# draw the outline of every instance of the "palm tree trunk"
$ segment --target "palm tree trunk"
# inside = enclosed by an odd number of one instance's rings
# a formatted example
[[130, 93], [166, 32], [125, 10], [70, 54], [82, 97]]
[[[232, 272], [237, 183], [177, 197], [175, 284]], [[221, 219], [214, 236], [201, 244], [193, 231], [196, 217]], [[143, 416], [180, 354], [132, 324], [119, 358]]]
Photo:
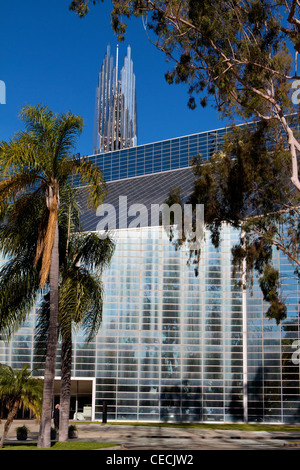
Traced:
[[44, 385], [42, 415], [38, 441], [38, 448], [51, 448], [51, 420], [53, 401], [55, 371], [57, 350], [58, 332], [58, 314], [59, 302], [58, 304], [59, 295], [58, 291], [59, 287], [59, 257], [58, 244], [59, 240], [58, 229], [58, 222], [56, 222], [54, 242], [51, 255], [51, 264], [49, 276], [50, 282], [50, 312], [47, 351], [45, 364]]
[[[63, 329], [62, 337], [61, 356], [61, 376], [60, 399], [60, 423], [59, 442], [66, 442], [68, 439], [69, 417], [70, 411], [71, 383], [72, 355], [72, 323], [70, 319], [67, 329]], [[68, 223], [68, 227], [66, 249], [66, 253], [65, 257], [67, 262], [68, 256], [70, 233], [71, 211], [71, 206], [69, 203]]]
[[9, 412], [4, 428], [3, 434], [0, 443], [0, 448], [2, 448], [7, 435], [10, 427], [17, 413], [17, 411], [19, 407], [19, 401], [15, 402], [12, 408]]
[[71, 378], [72, 356], [72, 340], [71, 335], [66, 338], [62, 338], [61, 363], [61, 377], [60, 400], [60, 415], [59, 438], [59, 442], [66, 442], [68, 439], [68, 432], [69, 422], [70, 406], [71, 384]]

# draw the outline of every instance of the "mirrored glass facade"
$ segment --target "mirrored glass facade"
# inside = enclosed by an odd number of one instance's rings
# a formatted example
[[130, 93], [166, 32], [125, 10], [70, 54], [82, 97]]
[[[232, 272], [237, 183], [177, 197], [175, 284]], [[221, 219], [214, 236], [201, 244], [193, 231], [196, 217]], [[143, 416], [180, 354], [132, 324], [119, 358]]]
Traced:
[[[162, 227], [148, 227], [117, 229], [116, 248], [111, 265], [103, 274], [104, 306], [102, 326], [95, 340], [87, 344], [80, 330], [74, 338], [72, 376], [76, 380], [91, 380], [93, 384], [92, 403], [92, 418], [101, 420], [104, 401], [107, 406], [109, 420], [166, 421], [204, 421], [227, 422], [248, 420], [252, 422], [300, 423], [299, 326], [299, 282], [294, 275], [294, 268], [279, 251], [274, 251], [274, 265], [280, 269], [282, 281], [282, 295], [287, 305], [287, 318], [279, 325], [265, 317], [268, 306], [263, 300], [258, 283], [255, 278], [252, 290], [243, 290], [238, 283], [240, 276], [233, 278], [231, 263], [231, 249], [241, 235], [238, 231], [223, 225], [220, 246], [217, 250], [211, 243], [209, 233], [205, 235], [198, 276], [187, 262], [189, 254], [185, 248], [176, 251]], [[119, 196], [127, 196], [130, 204], [142, 202], [148, 207], [150, 203], [163, 203], [169, 188], [180, 186], [188, 194], [192, 187], [192, 169], [188, 168], [191, 157], [201, 152], [206, 159], [215, 148], [209, 141], [209, 132], [91, 157], [104, 171], [108, 185], [108, 202], [115, 205]], [[34, 311], [8, 344], [0, 340], [0, 361], [19, 368], [25, 363], [36, 369], [35, 375], [44, 375], [38, 360], [33, 354], [35, 315]], [[83, 219], [84, 231], [96, 230], [97, 220], [94, 213], [90, 213]], [[59, 346], [56, 376], [60, 377], [59, 362]], [[228, 130], [218, 130], [220, 139]]]
[[125, 149], [99, 154], [89, 156], [90, 160], [102, 169], [104, 177], [106, 181], [115, 181], [121, 179], [150, 174], [182, 168], [190, 166], [192, 158], [196, 156], [200, 153], [204, 160], [208, 160], [221, 146], [223, 142], [223, 136], [229, 132], [231, 128], [222, 128], [217, 130], [181, 137], [159, 142], [147, 144]]
[[252, 294], [247, 291], [247, 317], [248, 343], [247, 348], [248, 366], [247, 370], [248, 378], [248, 412], [250, 421], [300, 423], [300, 413], [299, 336], [299, 281], [294, 274], [294, 267], [281, 252], [274, 250], [273, 257], [274, 265], [280, 269], [282, 286], [282, 296], [287, 306], [287, 318], [278, 325], [273, 321], [268, 320], [263, 313], [267, 310], [267, 304], [263, 302], [259, 286], [255, 283]]
[[187, 263], [188, 253], [184, 250], [178, 254], [170, 243], [166, 234], [162, 228], [143, 228], [119, 233], [117, 249], [113, 262], [105, 277], [105, 313], [101, 332], [97, 339], [97, 382], [96, 416], [104, 399], [108, 404], [109, 418], [119, 420], [197, 421], [204, 420], [222, 421], [231, 418], [230, 407], [234, 399], [236, 415], [242, 418], [243, 412], [242, 389], [243, 385], [242, 352], [241, 344], [242, 326], [241, 292], [232, 278], [230, 262], [231, 256], [230, 248], [237, 235], [225, 229], [223, 242], [219, 250], [215, 250], [207, 239], [198, 277]]
[[[187, 263], [187, 251], [176, 251], [169, 241], [163, 228], [140, 228], [119, 231], [116, 249], [110, 268], [106, 271], [103, 278], [105, 291], [102, 327], [95, 340], [87, 345], [80, 331], [74, 340], [72, 377], [95, 379], [93, 402], [94, 419], [102, 419], [103, 401], [108, 405], [108, 420], [168, 421], [243, 421], [246, 411], [250, 422], [299, 422], [299, 364], [293, 364], [294, 341], [299, 339], [299, 290], [296, 280], [283, 287], [288, 299], [288, 318], [279, 326], [264, 316], [267, 306], [263, 301], [259, 287], [254, 283], [253, 292], [243, 292], [232, 275], [231, 262], [231, 248], [240, 235], [225, 225], [222, 231], [222, 241], [219, 249], [214, 248], [207, 233], [198, 276]], [[0, 341], [0, 361], [19, 368], [25, 362], [33, 368], [39, 366], [33, 355], [35, 316], [33, 312], [8, 345]], [[285, 258], [278, 254], [276, 261], [282, 272], [288, 273], [290, 267]], [[37, 369], [35, 373], [42, 376], [43, 370]], [[242, 357], [246, 347], [247, 361]], [[57, 377], [60, 376], [58, 356]], [[247, 319], [244, 324], [243, 308]], [[247, 331], [246, 340], [242, 328]]]

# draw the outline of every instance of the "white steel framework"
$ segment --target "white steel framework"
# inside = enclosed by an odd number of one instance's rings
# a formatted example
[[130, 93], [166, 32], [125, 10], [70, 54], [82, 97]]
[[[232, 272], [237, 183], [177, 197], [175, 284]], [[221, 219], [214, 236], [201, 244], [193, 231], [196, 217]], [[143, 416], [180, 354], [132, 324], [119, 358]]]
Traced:
[[119, 73], [118, 68], [119, 54], [117, 45], [116, 62], [116, 66], [113, 65], [113, 58], [110, 53], [110, 46], [108, 46], [103, 62], [101, 71], [98, 78], [98, 84], [96, 90], [93, 147], [93, 153], [96, 154], [108, 152], [121, 149], [133, 147], [137, 145], [136, 95], [135, 86], [135, 76], [133, 72], [133, 63], [131, 57], [131, 49], [129, 45], [127, 48], [127, 54], [124, 60], [124, 65], [120, 72], [120, 78], [118, 78]]

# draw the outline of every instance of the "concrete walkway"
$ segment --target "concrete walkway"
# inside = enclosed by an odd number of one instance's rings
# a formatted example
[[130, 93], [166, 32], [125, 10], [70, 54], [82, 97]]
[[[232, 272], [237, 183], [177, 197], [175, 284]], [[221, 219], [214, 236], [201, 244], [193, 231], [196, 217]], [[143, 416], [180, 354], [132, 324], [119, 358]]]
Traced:
[[[119, 445], [118, 449], [123, 450], [151, 450], [155, 451], [160, 450], [164, 451], [169, 450], [224, 450], [228, 449], [235, 450], [255, 450], [259, 449], [274, 450], [300, 450], [300, 432], [280, 432], [242, 431], [184, 428], [161, 427], [151, 426], [118, 425], [106, 424], [93, 424], [77, 422], [78, 433], [77, 441], [90, 441], [114, 443]], [[13, 422], [7, 438], [7, 443], [16, 442], [16, 427], [24, 425], [28, 426], [29, 432], [27, 443], [37, 441], [39, 426], [35, 420], [19, 420]], [[0, 425], [0, 435], [2, 434], [4, 425], [4, 419]]]

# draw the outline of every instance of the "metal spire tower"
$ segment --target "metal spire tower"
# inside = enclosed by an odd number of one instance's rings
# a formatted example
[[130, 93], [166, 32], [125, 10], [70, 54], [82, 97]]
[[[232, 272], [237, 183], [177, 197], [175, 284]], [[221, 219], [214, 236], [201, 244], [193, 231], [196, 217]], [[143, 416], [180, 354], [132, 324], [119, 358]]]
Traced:
[[118, 70], [119, 50], [117, 45], [116, 58], [116, 67], [113, 66], [113, 58], [110, 54], [110, 46], [108, 45], [99, 76], [96, 91], [93, 146], [93, 153], [97, 154], [125, 148], [132, 147], [137, 145], [136, 94], [135, 89], [135, 76], [133, 72], [133, 63], [131, 57], [131, 49], [129, 45], [127, 48], [127, 54], [124, 60], [124, 65], [120, 72], [120, 79]]

